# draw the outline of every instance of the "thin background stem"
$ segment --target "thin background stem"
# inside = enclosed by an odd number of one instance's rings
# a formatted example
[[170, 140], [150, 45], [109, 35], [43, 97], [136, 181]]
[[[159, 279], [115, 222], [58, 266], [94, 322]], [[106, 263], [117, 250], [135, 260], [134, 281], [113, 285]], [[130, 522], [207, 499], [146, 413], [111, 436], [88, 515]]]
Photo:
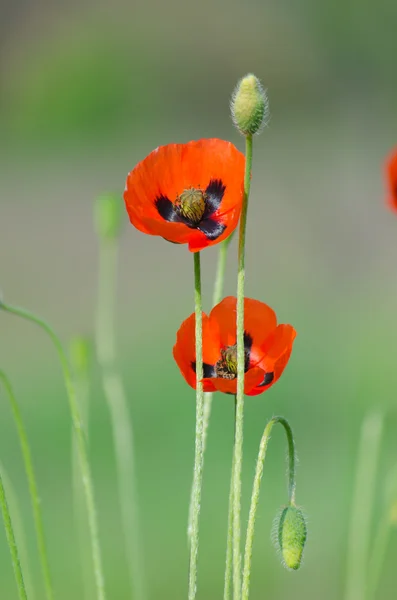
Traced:
[[383, 415], [377, 412], [370, 412], [364, 419], [361, 429], [356, 475], [348, 540], [346, 588], [345, 600], [364, 600], [366, 592], [366, 576], [367, 572], [370, 540], [371, 518], [373, 509], [376, 478], [381, 440], [384, 422]]
[[390, 470], [386, 481], [385, 490], [385, 504], [374, 536], [368, 568], [367, 583], [367, 596], [366, 600], [373, 600], [376, 596], [385, 560], [388, 545], [392, 529], [395, 529], [397, 522], [397, 513], [396, 480], [397, 472], [396, 467]]
[[241, 596], [241, 491], [242, 485], [241, 481], [242, 471], [243, 449], [244, 392], [245, 364], [244, 329], [245, 258], [246, 226], [252, 167], [252, 135], [246, 135], [246, 153], [243, 203], [240, 221], [238, 256], [237, 301], [237, 396], [236, 419], [236, 429], [234, 459], [233, 521], [233, 572], [234, 600], [240, 600]]
[[[72, 453], [73, 485], [75, 512], [75, 520], [79, 547], [80, 563], [80, 568], [85, 597], [89, 600], [92, 598], [92, 582], [90, 576], [90, 564], [89, 560], [90, 554], [88, 546], [89, 536], [87, 525], [83, 486], [81, 481], [77, 441], [72, 427]], [[87, 370], [83, 373], [80, 371], [75, 377], [76, 392], [80, 410], [83, 431], [88, 444], [89, 436], [89, 426], [88, 428], [89, 417], [90, 383]]]
[[370, 558], [368, 569], [367, 588], [367, 600], [372, 600], [375, 598], [382, 572], [382, 568], [383, 566], [391, 531], [391, 526], [389, 512], [388, 510], [381, 518], [373, 543], [372, 554]]
[[24, 581], [29, 600], [34, 600], [35, 594], [31, 572], [30, 558], [28, 553], [26, 536], [20, 508], [16, 491], [8, 474], [3, 464], [0, 461], [0, 474], [5, 490], [14, 530], [16, 540], [19, 551], [20, 561], [23, 567]]
[[[220, 244], [214, 288], [212, 303], [213, 307], [221, 301], [223, 294], [227, 258], [229, 246], [234, 234], [232, 234]], [[208, 429], [211, 413], [213, 394], [212, 392], [204, 394], [204, 405], [203, 428], [203, 454], [205, 454]], [[193, 501], [194, 493], [194, 488], [192, 483], [190, 503], [189, 508], [188, 531], [188, 538], [189, 544], [191, 537]]]
[[38, 550], [46, 592], [47, 600], [52, 600], [54, 596], [46, 546], [40, 499], [37, 486], [30, 447], [21, 413], [9, 379], [4, 372], [0, 371], [0, 378], [6, 391], [10, 404], [19, 439], [21, 449], [29, 488], [34, 520]]
[[3, 517], [6, 534], [7, 539], [11, 555], [14, 572], [18, 590], [19, 598], [21, 600], [27, 600], [27, 598], [25, 586], [19, 558], [18, 551], [11, 520], [2, 479], [0, 475], [0, 505]]
[[47, 333], [56, 348], [61, 366], [68, 397], [71, 416], [77, 442], [82, 481], [84, 488], [91, 541], [91, 548], [96, 586], [97, 600], [105, 600], [105, 589], [97, 519], [93, 485], [87, 449], [86, 440], [83, 432], [79, 408], [67, 358], [59, 339], [51, 327], [43, 320], [27, 310], [0, 302], [0, 308], [10, 313], [25, 319], [35, 324]]
[[193, 600], [196, 598], [197, 586], [197, 573], [199, 538], [199, 524], [204, 456], [203, 453], [203, 432], [204, 410], [204, 397], [202, 380], [203, 376], [202, 330], [202, 312], [201, 279], [200, 252], [196, 252], [194, 256], [195, 303], [195, 330], [196, 352], [196, 422], [194, 475], [193, 486], [194, 491], [191, 530], [190, 558], [189, 575], [189, 589], [188, 596], [189, 600]]
[[137, 492], [133, 428], [124, 384], [117, 365], [114, 319], [116, 290], [118, 247], [117, 238], [106, 238], [99, 235], [99, 271], [96, 322], [96, 346], [98, 363], [101, 367], [103, 388], [110, 413], [117, 470], [118, 490], [126, 555], [129, 569], [131, 590], [134, 600], [143, 600], [146, 596], [143, 560], [143, 547], [141, 542], [140, 521]]
[[295, 478], [296, 456], [293, 436], [291, 428], [287, 420], [282, 417], [273, 417], [266, 425], [260, 444], [257, 461], [251, 500], [245, 547], [243, 576], [242, 593], [242, 600], [248, 600], [250, 583], [251, 568], [254, 534], [257, 510], [259, 502], [260, 488], [268, 444], [273, 426], [278, 423], [283, 426], [286, 434], [288, 445], [288, 482], [289, 502], [290, 506], [295, 506], [295, 491], [296, 487]]

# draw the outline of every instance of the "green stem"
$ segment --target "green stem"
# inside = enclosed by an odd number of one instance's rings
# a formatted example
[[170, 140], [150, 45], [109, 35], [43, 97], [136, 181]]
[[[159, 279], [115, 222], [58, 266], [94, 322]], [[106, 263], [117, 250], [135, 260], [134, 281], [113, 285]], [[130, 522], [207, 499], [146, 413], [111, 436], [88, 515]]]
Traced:
[[27, 436], [26, 431], [18, 404], [10, 382], [4, 372], [0, 371], [0, 378], [8, 396], [19, 438], [29, 489], [36, 532], [37, 544], [47, 597], [50, 600], [54, 597], [47, 552], [44, 531], [41, 509], [41, 506], [33, 464], [31, 452]]
[[234, 480], [234, 450], [236, 426], [236, 396], [235, 399], [234, 424], [234, 433], [233, 456], [229, 496], [228, 515], [227, 535], [226, 558], [224, 588], [224, 600], [231, 600], [233, 576], [233, 502]]
[[366, 575], [368, 567], [368, 559], [370, 540], [371, 518], [373, 508], [377, 468], [383, 427], [383, 414], [370, 412], [364, 419], [361, 430], [358, 460], [348, 539], [346, 588], [345, 600], [364, 600], [366, 588]]
[[18, 550], [14, 534], [10, 515], [7, 503], [4, 486], [0, 475], [0, 504], [2, 512], [6, 534], [7, 539], [11, 555], [14, 572], [18, 590], [19, 598], [21, 600], [27, 600], [27, 596], [22, 573], [18, 552]]
[[238, 253], [237, 305], [237, 396], [236, 419], [236, 435], [234, 457], [233, 525], [233, 570], [234, 600], [240, 600], [241, 596], [241, 485], [243, 449], [244, 390], [245, 359], [244, 336], [244, 298], [245, 276], [245, 257], [246, 227], [252, 165], [252, 135], [246, 135], [246, 153], [243, 203], [240, 223]]
[[[87, 531], [87, 526], [83, 486], [81, 481], [77, 440], [72, 428], [72, 470], [75, 516], [76, 527], [79, 545], [80, 565], [84, 594], [87, 599], [92, 598], [90, 571], [91, 565], [89, 547], [87, 548], [89, 540], [89, 531]], [[89, 437], [88, 432], [90, 384], [88, 372], [80, 373], [75, 378], [76, 391], [79, 404], [82, 424], [82, 428], [88, 442]]]
[[86, 440], [83, 431], [79, 408], [67, 358], [63, 349], [61, 342], [51, 327], [43, 320], [27, 310], [0, 302], [0, 308], [10, 313], [25, 319], [35, 324], [45, 331], [52, 341], [57, 351], [62, 370], [68, 397], [71, 416], [77, 443], [79, 459], [82, 481], [84, 489], [87, 512], [91, 539], [91, 548], [96, 586], [97, 600], [104, 600], [106, 596], [103, 574], [101, 552], [99, 542], [98, 527], [93, 485], [87, 450]]
[[[212, 303], [213, 308], [221, 301], [223, 294], [228, 249], [233, 236], [233, 232], [229, 237], [224, 240], [220, 245], [214, 288]], [[204, 393], [204, 405], [203, 428], [203, 454], [205, 454], [208, 429], [212, 406], [213, 393]], [[193, 504], [194, 488], [192, 483], [189, 509], [188, 532], [188, 540], [190, 543], [191, 535], [192, 514]]]
[[252, 493], [245, 547], [242, 592], [242, 600], [248, 600], [249, 596], [249, 592], [254, 534], [257, 509], [259, 502], [260, 488], [268, 444], [273, 426], [278, 423], [283, 426], [287, 437], [289, 462], [288, 465], [288, 482], [289, 502], [290, 506], [295, 506], [295, 488], [296, 490], [295, 478], [296, 456], [293, 436], [291, 428], [287, 420], [281, 417], [273, 417], [266, 425], [260, 444]]
[[140, 532], [141, 528], [137, 495], [136, 472], [134, 452], [134, 435], [125, 387], [117, 365], [114, 317], [115, 312], [118, 247], [117, 238], [107, 238], [99, 237], [99, 262], [98, 299], [96, 321], [96, 347], [98, 363], [101, 367], [103, 388], [110, 414], [112, 429], [117, 471], [118, 489], [125, 548], [129, 570], [131, 590], [134, 600], [143, 600], [146, 596], [143, 562], [143, 550]]
[[202, 307], [200, 254], [198, 251], [194, 256], [195, 301], [195, 330], [196, 352], [196, 422], [195, 445], [195, 454], [193, 488], [194, 490], [191, 529], [190, 559], [189, 574], [189, 589], [188, 596], [189, 600], [193, 600], [196, 598], [197, 586], [197, 573], [199, 538], [199, 523], [203, 469], [203, 430], [204, 408], [204, 397], [202, 380], [203, 376], [202, 330]]
[[35, 592], [31, 572], [30, 558], [28, 553], [26, 535], [17, 494], [10, 478], [3, 464], [0, 461], [0, 475], [6, 492], [6, 496], [8, 500], [8, 504], [14, 529], [15, 536], [19, 550], [20, 556], [20, 561], [23, 566], [24, 580], [27, 593], [29, 600], [33, 600], [35, 597]]

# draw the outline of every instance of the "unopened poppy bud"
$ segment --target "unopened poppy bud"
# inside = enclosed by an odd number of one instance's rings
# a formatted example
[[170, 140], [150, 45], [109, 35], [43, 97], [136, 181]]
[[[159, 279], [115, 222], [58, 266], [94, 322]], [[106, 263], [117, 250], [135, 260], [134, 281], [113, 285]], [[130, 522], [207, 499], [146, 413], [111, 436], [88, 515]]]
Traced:
[[269, 115], [269, 107], [266, 93], [257, 77], [252, 74], [248, 74], [240, 80], [236, 87], [231, 100], [231, 112], [233, 121], [235, 125], [243, 135], [252, 135], [259, 132], [262, 127], [267, 123]]
[[95, 222], [97, 233], [100, 237], [107, 239], [114, 239], [119, 233], [121, 228], [124, 206], [121, 197], [114, 194], [103, 194], [97, 198], [95, 205]]
[[69, 350], [70, 360], [74, 371], [78, 374], [83, 374], [87, 372], [91, 361], [91, 357], [92, 351], [91, 345], [88, 339], [82, 336], [76, 336], [70, 340]]
[[282, 560], [285, 567], [292, 570], [296, 570], [300, 567], [304, 548], [307, 536], [307, 528], [305, 518], [301, 510], [294, 506], [288, 506], [283, 508], [274, 521], [274, 527], [273, 531], [275, 544], [281, 554]]

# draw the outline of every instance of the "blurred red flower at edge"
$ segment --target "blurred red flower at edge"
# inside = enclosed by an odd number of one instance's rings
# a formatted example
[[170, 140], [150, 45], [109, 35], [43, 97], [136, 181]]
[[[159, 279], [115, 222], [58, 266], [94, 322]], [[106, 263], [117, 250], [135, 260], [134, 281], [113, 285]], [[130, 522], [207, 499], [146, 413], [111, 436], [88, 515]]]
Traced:
[[395, 211], [397, 211], [397, 148], [395, 148], [386, 161], [386, 166], [387, 188], [388, 192], [387, 201], [390, 207]]
[[[274, 384], [282, 374], [288, 362], [296, 332], [292, 325], [277, 324], [276, 314], [269, 306], [256, 300], [245, 298], [244, 338], [245, 344], [245, 394], [252, 396], [262, 393]], [[219, 391], [236, 395], [237, 387], [236, 317], [236, 297], [227, 297], [213, 308], [209, 316], [203, 313], [203, 352], [204, 374], [203, 384], [205, 392]], [[176, 343], [173, 349], [174, 358], [184, 378], [191, 387], [196, 388], [195, 315], [193, 314], [184, 321], [177, 333]]]
[[232, 143], [217, 139], [203, 139], [182, 144], [171, 144], [159, 147], [151, 153], [128, 174], [124, 196], [126, 207], [131, 223], [139, 230], [147, 234], [161, 236], [168, 241], [180, 244], [188, 244], [190, 252], [196, 252], [222, 241], [230, 235], [237, 226], [242, 208], [245, 157]]

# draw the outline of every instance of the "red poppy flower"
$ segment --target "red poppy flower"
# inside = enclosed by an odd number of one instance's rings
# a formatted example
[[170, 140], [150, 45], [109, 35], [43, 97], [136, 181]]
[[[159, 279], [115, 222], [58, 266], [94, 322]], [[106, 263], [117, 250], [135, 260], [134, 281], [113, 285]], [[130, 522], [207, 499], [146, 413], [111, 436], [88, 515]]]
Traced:
[[390, 155], [386, 162], [386, 170], [388, 193], [388, 203], [393, 210], [397, 211], [397, 147]]
[[[289, 359], [296, 334], [295, 330], [291, 325], [277, 324], [276, 314], [269, 306], [256, 300], [245, 298], [244, 310], [245, 375], [245, 394], [252, 396], [262, 393], [279, 379]], [[205, 392], [219, 391], [236, 395], [237, 389], [236, 315], [236, 297], [228, 297], [213, 308], [209, 316], [203, 313], [203, 352], [204, 374], [203, 384]], [[195, 323], [195, 315], [193, 314], [183, 322], [178, 332], [173, 354], [184, 378], [191, 387], [196, 388]]]
[[217, 139], [205, 139], [184, 144], [173, 144], [159, 147], [150, 154], [128, 174], [124, 198], [131, 223], [139, 230], [147, 234], [161, 236], [171, 242], [182, 244], [187, 243], [190, 251], [195, 252], [221, 241], [230, 235], [237, 225], [240, 215], [242, 203], [245, 160], [244, 155], [230, 142]]

